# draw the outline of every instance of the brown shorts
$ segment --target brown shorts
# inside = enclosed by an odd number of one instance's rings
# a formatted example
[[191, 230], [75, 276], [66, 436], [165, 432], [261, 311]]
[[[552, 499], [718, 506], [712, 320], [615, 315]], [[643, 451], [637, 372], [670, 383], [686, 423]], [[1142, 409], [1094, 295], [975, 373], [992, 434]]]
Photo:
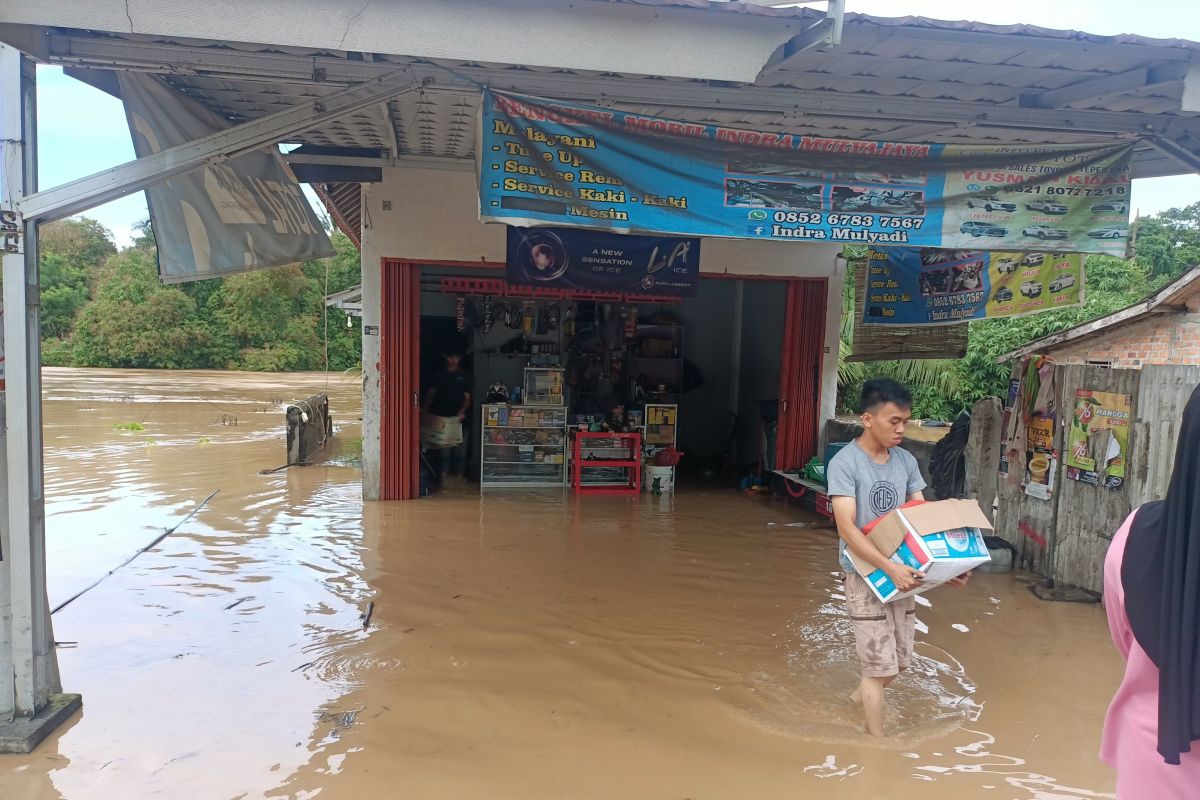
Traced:
[[847, 611], [853, 625], [857, 652], [863, 676], [881, 678], [894, 676], [908, 668], [912, 660], [916, 620], [915, 599], [911, 597], [884, 604], [874, 594], [865, 580], [856, 573], [848, 573], [844, 579]]

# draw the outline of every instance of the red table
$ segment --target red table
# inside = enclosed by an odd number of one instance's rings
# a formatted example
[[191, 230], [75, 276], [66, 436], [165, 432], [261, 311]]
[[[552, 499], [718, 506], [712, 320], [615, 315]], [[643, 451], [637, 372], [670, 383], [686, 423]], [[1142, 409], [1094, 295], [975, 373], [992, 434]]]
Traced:
[[[574, 433], [573, 455], [571, 473], [573, 490], [579, 494], [616, 495], [637, 495], [641, 488], [642, 462], [642, 433], [614, 433], [578, 431]], [[627, 470], [628, 480], [624, 486], [598, 485], [588, 485], [583, 482], [583, 472], [590, 468], [621, 468]], [[627, 458], [584, 460], [583, 453], [589, 440], [593, 442], [608, 441], [615, 442], [611, 449], [627, 449]]]

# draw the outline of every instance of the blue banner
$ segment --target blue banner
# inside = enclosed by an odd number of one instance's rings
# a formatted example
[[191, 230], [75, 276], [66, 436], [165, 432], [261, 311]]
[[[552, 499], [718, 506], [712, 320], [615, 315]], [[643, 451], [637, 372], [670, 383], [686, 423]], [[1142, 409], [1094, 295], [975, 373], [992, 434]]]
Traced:
[[1077, 254], [1058, 254], [1043, 252], [992, 252], [905, 248], [871, 249], [868, 254], [866, 292], [863, 304], [863, 323], [885, 325], [943, 325], [993, 318], [1020, 316], [1079, 305], [1084, 301], [1083, 255]]
[[481, 219], [521, 226], [554, 225], [634, 232], [794, 241], [853, 242], [876, 245], [1124, 254], [1127, 245], [1131, 142], [1009, 147], [876, 142], [754, 131], [652, 117], [609, 109], [484, 91], [479, 152]]
[[625, 235], [615, 233], [561, 228], [537, 228], [527, 229], [510, 227], [508, 231], [506, 280], [509, 284], [576, 290], [677, 297], [694, 295], [699, 277], [700, 239]]

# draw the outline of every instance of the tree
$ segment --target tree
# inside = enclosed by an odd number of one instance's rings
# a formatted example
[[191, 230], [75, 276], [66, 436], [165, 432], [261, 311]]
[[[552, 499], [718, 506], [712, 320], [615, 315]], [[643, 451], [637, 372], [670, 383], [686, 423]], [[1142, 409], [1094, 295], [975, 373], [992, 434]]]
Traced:
[[208, 367], [212, 364], [212, 334], [198, 314], [195, 302], [183, 291], [159, 284], [153, 252], [134, 246], [107, 260], [101, 269], [93, 299], [80, 313], [70, 340], [71, 359], [75, 366], [177, 369]]
[[51, 253], [70, 258], [84, 264], [97, 265], [107, 258], [118, 253], [111, 232], [97, 221], [86, 217], [55, 221], [39, 226], [38, 242], [43, 254]]
[[[61, 340], [68, 336], [78, 313], [90, 298], [89, 283], [98, 268], [117, 252], [110, 232], [94, 219], [81, 218], [55, 221], [39, 228], [42, 336], [44, 340]], [[65, 351], [60, 347], [49, 348], [47, 363], [53, 364], [61, 360]]]
[[1176, 276], [1195, 266], [1200, 265], [1200, 201], [1183, 208], [1173, 208], [1150, 217], [1137, 219], [1133, 228], [1134, 246], [1137, 260], [1157, 275]]

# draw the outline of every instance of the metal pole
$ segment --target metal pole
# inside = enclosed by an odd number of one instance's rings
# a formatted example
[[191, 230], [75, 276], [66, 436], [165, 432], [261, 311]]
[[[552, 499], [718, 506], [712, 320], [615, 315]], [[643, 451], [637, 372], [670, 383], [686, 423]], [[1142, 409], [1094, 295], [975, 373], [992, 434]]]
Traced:
[[[14, 221], [20, 227], [17, 240], [7, 239], [3, 260], [5, 368], [7, 415], [6, 445], [9, 552], [4, 554], [9, 576], [12, 618], [11, 655], [15, 685], [15, 715], [31, 718], [47, 704], [50, 693], [60, 691], [46, 591], [40, 362], [39, 282], [36, 223], [27, 223], [18, 216]], [[15, 49], [0, 45], [0, 137], [4, 199], [8, 206], [37, 191], [35, 65]]]

